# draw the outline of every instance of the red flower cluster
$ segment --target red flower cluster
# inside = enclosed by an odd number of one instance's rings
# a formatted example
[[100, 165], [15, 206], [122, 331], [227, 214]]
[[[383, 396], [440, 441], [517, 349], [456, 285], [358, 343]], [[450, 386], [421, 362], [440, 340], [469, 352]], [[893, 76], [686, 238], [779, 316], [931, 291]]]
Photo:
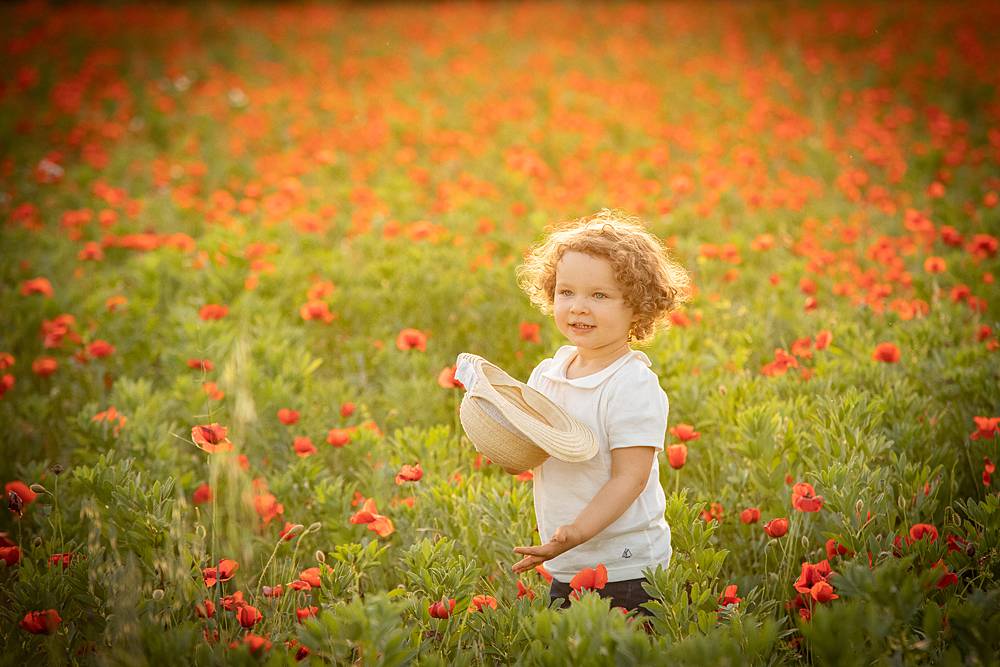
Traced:
[[814, 603], [826, 603], [839, 598], [830, 582], [831, 577], [836, 574], [831, 568], [827, 559], [816, 563], [803, 562], [799, 577], [793, 585], [798, 594], [789, 605], [790, 608], [798, 609], [800, 616], [805, 620], [810, 620]]
[[724, 509], [720, 502], [711, 502], [709, 509], [701, 510], [701, 518], [706, 522], [715, 521], [720, 524], [723, 520], [724, 514]]
[[747, 525], [759, 522], [761, 514], [759, 508], [745, 508], [740, 514], [740, 520], [742, 523]]
[[39, 611], [29, 611], [19, 623], [20, 628], [32, 634], [51, 634], [56, 631], [62, 620], [57, 610], [53, 609]]

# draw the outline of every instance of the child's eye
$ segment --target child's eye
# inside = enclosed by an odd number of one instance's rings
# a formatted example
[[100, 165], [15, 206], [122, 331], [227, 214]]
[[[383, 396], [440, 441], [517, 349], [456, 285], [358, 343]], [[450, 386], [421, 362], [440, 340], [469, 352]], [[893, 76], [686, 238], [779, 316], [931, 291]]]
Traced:
[[564, 290], [560, 290], [559, 293], [561, 295], [567, 295], [571, 293], [571, 291], [566, 289], [562, 289]]
[[603, 293], [597, 292], [599, 293], [595, 293], [595, 296], [598, 297], [603, 298], [607, 298], [607, 295]]

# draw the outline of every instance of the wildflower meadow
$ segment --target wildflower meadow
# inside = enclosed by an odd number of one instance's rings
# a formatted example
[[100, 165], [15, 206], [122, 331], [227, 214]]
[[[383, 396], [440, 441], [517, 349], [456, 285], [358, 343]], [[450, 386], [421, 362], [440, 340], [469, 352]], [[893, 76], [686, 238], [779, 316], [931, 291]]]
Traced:
[[[1000, 488], [1000, 287], [1000, 9], [995, 2], [809, 3], [60, 3], [6, 3], [0, 6], [0, 479], [0, 665], [322, 664], [379, 665], [851, 665], [894, 664], [997, 665], [1000, 652]], [[674, 551], [669, 567], [646, 571], [649, 617], [611, 607], [600, 562], [576, 575], [568, 609], [551, 603], [545, 566], [516, 576], [514, 546], [537, 543], [531, 472], [511, 476], [476, 452], [460, 428], [454, 360], [461, 351], [482, 355], [520, 379], [567, 341], [516, 285], [515, 269], [546, 228], [607, 208], [639, 216], [692, 276], [692, 296], [644, 350], [670, 400], [668, 434], [659, 463]]]

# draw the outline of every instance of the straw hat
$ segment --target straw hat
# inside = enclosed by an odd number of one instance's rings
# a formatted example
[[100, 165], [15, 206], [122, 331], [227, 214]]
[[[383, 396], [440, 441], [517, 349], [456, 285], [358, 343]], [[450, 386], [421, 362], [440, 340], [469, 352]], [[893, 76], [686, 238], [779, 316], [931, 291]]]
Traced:
[[460, 419], [466, 433], [477, 450], [509, 472], [516, 474], [540, 465], [551, 455], [562, 461], [579, 462], [592, 458], [598, 452], [598, 443], [591, 430], [541, 393], [514, 378], [495, 365], [477, 355], [462, 352], [457, 359], [456, 377], [467, 388], [460, 407]]

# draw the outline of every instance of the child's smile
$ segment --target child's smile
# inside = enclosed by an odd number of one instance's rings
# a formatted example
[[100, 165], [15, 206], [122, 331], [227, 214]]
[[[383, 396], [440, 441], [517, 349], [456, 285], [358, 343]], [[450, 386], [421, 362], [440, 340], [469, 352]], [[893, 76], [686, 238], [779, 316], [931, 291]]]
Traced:
[[566, 251], [557, 265], [554, 299], [554, 314], [557, 327], [577, 347], [581, 362], [588, 364], [614, 361], [627, 347], [630, 329], [634, 320], [633, 311], [626, 303], [624, 291], [616, 279], [611, 264], [607, 259], [576, 251]]

